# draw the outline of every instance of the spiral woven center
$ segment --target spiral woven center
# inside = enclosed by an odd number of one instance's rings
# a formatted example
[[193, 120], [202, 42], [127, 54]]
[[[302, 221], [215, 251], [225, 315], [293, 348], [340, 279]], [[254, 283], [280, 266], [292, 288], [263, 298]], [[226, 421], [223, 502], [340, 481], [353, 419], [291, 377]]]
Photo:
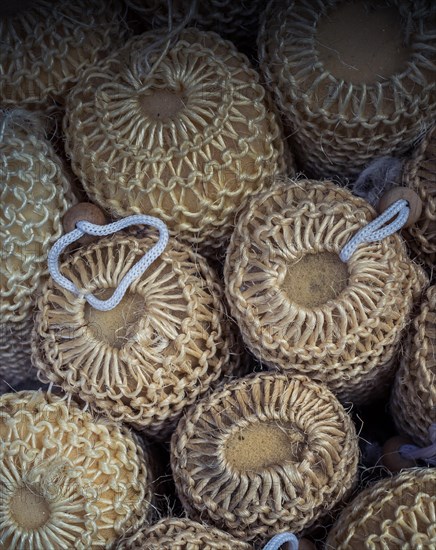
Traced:
[[344, 2], [321, 19], [318, 26], [316, 47], [325, 69], [339, 79], [356, 84], [369, 84], [402, 72], [406, 67], [406, 63], [410, 56], [410, 50], [402, 44], [402, 24], [398, 10], [394, 7], [380, 5], [375, 9], [368, 6], [366, 1]]
[[50, 516], [50, 508], [46, 499], [31, 488], [26, 486], [17, 489], [10, 501], [10, 512], [13, 518], [18, 525], [26, 530], [37, 529], [43, 526], [48, 520]]
[[184, 105], [183, 97], [179, 94], [168, 90], [156, 90], [146, 95], [142, 95], [139, 99], [140, 106], [145, 116], [155, 120], [163, 120], [168, 119], [177, 114], [183, 109]]

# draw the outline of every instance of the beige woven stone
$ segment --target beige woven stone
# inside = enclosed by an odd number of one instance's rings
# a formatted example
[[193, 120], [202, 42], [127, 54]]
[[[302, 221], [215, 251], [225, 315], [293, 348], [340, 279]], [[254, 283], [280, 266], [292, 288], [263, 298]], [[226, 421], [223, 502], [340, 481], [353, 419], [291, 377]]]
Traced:
[[89, 413], [82, 410], [73, 401], [40, 392], [17, 392], [0, 396], [0, 469], [1, 491], [0, 522], [0, 548], [6, 550], [41, 550], [46, 547], [54, 550], [102, 548], [114, 548], [114, 541], [130, 528], [137, 529], [147, 519], [151, 501], [151, 475], [147, 457], [137, 439], [127, 428], [107, 420], [98, 420]]
[[0, 18], [0, 95], [3, 106], [14, 106], [18, 104], [28, 108], [45, 110], [58, 102], [63, 105], [67, 91], [76, 81], [84, 68], [91, 66], [122, 44], [127, 36], [127, 28], [123, 20], [125, 8], [120, 0], [77, 0], [73, 2], [69, 0], [35, 0], [30, 7], [12, 16]]
[[425, 127], [436, 115], [436, 75], [434, 33], [436, 18], [436, 5], [426, 0], [385, 0], [378, 2], [363, 0], [348, 2], [341, 0], [302, 0], [298, 2], [271, 0], [264, 14], [258, 41], [260, 61], [265, 80], [274, 92], [280, 110], [289, 127], [296, 155], [307, 175], [320, 178], [334, 176], [342, 178], [355, 177], [375, 157], [402, 155], [407, 152]]
[[288, 531], [299, 532], [310, 525], [340, 502], [356, 481], [358, 458], [358, 443], [353, 423], [333, 394], [326, 388], [301, 375], [289, 376], [276, 373], [261, 373], [230, 382], [221, 391], [216, 391], [193, 406], [180, 421], [171, 441], [171, 464], [179, 496], [190, 517], [201, 517], [245, 541], [256, 539], [262, 541], [279, 532]]
[[214, 527], [185, 518], [180, 518], [170, 517], [162, 519], [150, 527], [145, 527], [127, 539], [123, 541], [117, 546], [117, 550], [252, 550], [252, 546], [246, 543], [237, 540], [228, 534]]
[[375, 550], [403, 550], [432, 549], [436, 547], [436, 508], [435, 473], [433, 468], [414, 468], [405, 471], [391, 478], [385, 479], [369, 487], [358, 495], [342, 512], [337, 522], [329, 534], [325, 549], [332, 550], [368, 549]]
[[246, 345], [265, 364], [288, 372], [305, 374], [326, 384], [343, 401], [361, 403], [378, 395], [392, 380], [396, 364], [395, 355], [414, 302], [427, 281], [423, 270], [409, 260], [404, 243], [398, 235], [392, 235], [381, 242], [361, 244], [346, 264], [340, 260], [339, 254], [343, 247], [358, 231], [375, 217], [375, 212], [366, 201], [329, 182], [283, 180], [270, 190], [250, 199], [239, 217], [227, 254], [225, 269], [226, 292], [231, 311], [240, 328]]
[[392, 417], [400, 433], [406, 436], [419, 445], [426, 446], [432, 443], [429, 436], [430, 425], [436, 421], [436, 286], [432, 285], [427, 291], [426, 295], [421, 304], [419, 313], [413, 322], [403, 346], [403, 351], [399, 370], [397, 374], [391, 400]]
[[75, 172], [94, 201], [117, 217], [137, 213], [145, 213], [159, 217], [166, 222], [173, 235], [200, 246], [203, 250], [219, 246], [230, 237], [235, 214], [243, 198], [267, 187], [272, 177], [285, 170], [281, 132], [273, 111], [269, 110], [264, 88], [259, 83], [259, 76], [250, 66], [247, 58], [215, 34], [189, 29], [182, 32], [179, 40], [167, 49], [160, 33], [146, 33], [133, 39], [119, 52], [86, 72], [69, 96], [65, 121], [66, 146]]
[[[200, 255], [172, 238], [166, 250], [130, 288], [120, 304], [111, 311], [101, 312], [88, 305], [84, 298], [78, 298], [49, 280], [39, 301], [32, 346], [33, 360], [43, 380], [53, 382], [90, 404], [95, 410], [115, 420], [126, 422], [157, 437], [164, 437], [173, 429], [184, 409], [239, 366], [239, 348], [236, 344], [232, 323], [227, 317], [222, 300], [224, 292], [215, 273]], [[157, 241], [156, 234], [120, 235], [104, 239], [86, 248], [80, 249], [61, 266], [61, 272], [79, 288], [103, 298], [109, 297], [127, 272]]]

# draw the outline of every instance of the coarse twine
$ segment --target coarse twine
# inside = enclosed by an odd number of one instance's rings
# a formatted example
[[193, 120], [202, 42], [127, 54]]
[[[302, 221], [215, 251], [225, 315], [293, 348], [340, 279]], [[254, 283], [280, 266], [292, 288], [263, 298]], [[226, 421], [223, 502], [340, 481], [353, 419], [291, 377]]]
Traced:
[[252, 550], [252, 546], [244, 542], [237, 540], [227, 533], [209, 525], [197, 522], [187, 518], [168, 517], [162, 519], [150, 527], [146, 526], [128, 538], [124, 540], [118, 545], [117, 550], [233, 550]]
[[45, 547], [55, 550], [101, 548], [114, 548], [114, 541], [129, 528], [136, 529], [146, 520], [151, 508], [151, 474], [147, 453], [129, 429], [117, 423], [99, 419], [81, 409], [74, 401], [38, 391], [6, 394], [0, 397], [0, 478], [2, 482], [2, 505], [0, 509], [0, 547], [9, 550], [40, 550]]
[[102, 59], [118, 46], [122, 45], [128, 34], [127, 26], [123, 20], [125, 8], [120, 0], [77, 0], [73, 2], [69, 0], [35, 0], [30, 7], [13, 16], [0, 18], [0, 95], [3, 107], [19, 105], [32, 109], [47, 110], [57, 102], [63, 104], [68, 90], [77, 80], [84, 69]]
[[[109, 312], [98, 311], [88, 305], [84, 298], [73, 295], [49, 279], [39, 300], [32, 345], [32, 358], [42, 380], [52, 382], [91, 405], [94, 410], [114, 420], [125, 422], [158, 438], [164, 438], [173, 429], [184, 409], [221, 380], [240, 368], [240, 351], [232, 321], [227, 316], [223, 302], [224, 290], [215, 272], [200, 255], [171, 238], [165, 251], [131, 286], [120, 304]], [[61, 265], [61, 273], [76, 284], [85, 293], [92, 293], [100, 298], [108, 298], [126, 273], [157, 241], [157, 234], [138, 231], [134, 234], [120, 233], [78, 250]]]
[[395, 360], [403, 329], [407, 326], [412, 307], [427, 281], [424, 271], [409, 259], [402, 238], [396, 234], [378, 242], [361, 244], [346, 264], [340, 261], [339, 254], [345, 244], [363, 227], [376, 217], [374, 210], [367, 202], [330, 182], [279, 180], [271, 189], [248, 200], [240, 215], [228, 249], [225, 267], [226, 294], [232, 314], [239, 326], [245, 343], [256, 357], [271, 368], [293, 373], [305, 374], [327, 385], [342, 402], [364, 403], [383, 392], [392, 380], [396, 366]]
[[131, 39], [125, 47], [84, 73], [68, 97], [64, 127], [67, 151], [73, 168], [91, 199], [116, 217], [145, 213], [164, 220], [172, 234], [205, 250], [220, 246], [229, 239], [233, 227], [235, 214], [243, 198], [267, 188], [273, 176], [286, 171], [281, 130], [265, 90], [259, 83], [259, 75], [252, 69], [246, 56], [239, 53], [231, 43], [210, 32], [187, 29], [180, 33], [178, 41], [167, 48], [160, 41], [165, 34], [153, 31]]
[[357, 176], [372, 159], [384, 156], [397, 156], [408, 152], [422, 132], [436, 117], [436, 75], [434, 30], [436, 22], [436, 5], [426, 0], [409, 1], [399, 0], [345, 2], [340, 0], [304, 0], [283, 2], [272, 0], [265, 10], [258, 39], [260, 65], [266, 82], [273, 92], [280, 111], [289, 129], [296, 156], [307, 176], [320, 178], [336, 176], [343, 181]]
[[350, 492], [356, 480], [359, 453], [357, 436], [351, 419], [331, 392], [325, 387], [302, 375], [288, 376], [284, 374], [266, 372], [235, 380], [194, 404], [181, 419], [171, 440], [171, 463], [178, 494], [191, 519], [201, 518], [245, 541], [264, 541], [278, 532], [289, 531], [297, 533], [308, 527], [334, 507]]
[[400, 433], [410, 438], [414, 442], [423, 446], [430, 445], [429, 428], [436, 419], [436, 286], [429, 287], [421, 303], [418, 314], [413, 321], [403, 345], [400, 367], [397, 373], [391, 399], [391, 405], [392, 417]]
[[409, 550], [426, 549], [430, 550], [436, 547], [436, 528], [435, 517], [436, 511], [435, 472], [434, 468], [411, 468], [393, 477], [380, 481], [361, 492], [342, 512], [337, 522], [328, 536], [325, 548], [329, 550], [345, 550], [362, 548], [374, 550], [394, 549]]

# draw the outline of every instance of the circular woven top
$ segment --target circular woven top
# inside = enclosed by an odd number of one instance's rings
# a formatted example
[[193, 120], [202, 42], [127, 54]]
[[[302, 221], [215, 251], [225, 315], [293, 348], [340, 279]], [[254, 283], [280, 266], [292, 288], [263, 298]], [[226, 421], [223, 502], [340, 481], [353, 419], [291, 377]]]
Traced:
[[1, 322], [19, 321], [27, 317], [32, 306], [35, 293], [41, 286], [43, 277], [47, 274], [47, 254], [50, 247], [62, 234], [62, 216], [75, 200], [61, 162], [50, 142], [44, 139], [44, 130], [35, 117], [21, 109], [14, 111], [0, 111], [0, 194], [1, 198], [0, 215], [1, 226], [0, 237], [2, 244], [2, 260], [0, 264], [0, 302]]
[[185, 518], [175, 518], [171, 517], [162, 519], [150, 527], [145, 527], [121, 543], [116, 550], [232, 550], [252, 550], [251, 545], [235, 539], [230, 535], [214, 527]]
[[[196, 252], [172, 239], [165, 251], [129, 289], [121, 303], [111, 311], [101, 312], [88, 305], [86, 301], [61, 288], [50, 279], [38, 304], [39, 309], [32, 346], [33, 358], [43, 378], [60, 385], [67, 391], [78, 395], [97, 410], [116, 420], [127, 422], [162, 438], [176, 423], [184, 408], [238, 366], [239, 356], [231, 324], [226, 315], [222, 301], [223, 290], [215, 273]], [[61, 266], [61, 273], [74, 282], [77, 287], [105, 299], [111, 295], [129, 269], [156, 243], [158, 237], [138, 232], [137, 237], [120, 234], [79, 250]]]
[[434, 468], [417, 468], [407, 470], [394, 477], [380, 481], [360, 493], [343, 511], [328, 537], [325, 549], [334, 550], [345, 550], [363, 548], [370, 548], [376, 550], [393, 549], [410, 550], [436, 548], [436, 526], [435, 521], [436, 505]]
[[67, 91], [76, 80], [85, 67], [92, 65], [122, 43], [128, 31], [123, 21], [123, 4], [118, 0], [77, 0], [73, 2], [69, 0], [35, 0], [30, 7], [13, 16], [0, 18], [0, 96], [4, 106], [20, 104], [29, 107], [50, 107], [55, 101], [63, 103]]
[[228, 383], [222, 390], [216, 391], [193, 406], [180, 421], [171, 441], [171, 464], [179, 496], [191, 516], [212, 522], [243, 540], [264, 539], [282, 531], [299, 532], [336, 505], [352, 487], [356, 478], [358, 455], [357, 439], [353, 423], [335, 397], [324, 387], [303, 376], [288, 377], [282, 374], [261, 373]]
[[424, 0], [386, 0], [381, 2], [330, 0], [312, 0], [286, 1], [272, 0], [264, 13], [258, 41], [261, 66], [286, 122], [290, 125], [296, 153], [307, 173], [317, 177], [336, 175], [343, 178], [357, 175], [373, 158], [406, 153], [420, 134], [425, 123], [436, 115], [436, 76], [434, 30], [436, 19], [435, 3]]
[[304, 373], [327, 384], [341, 400], [360, 402], [372, 397], [392, 375], [393, 359], [403, 329], [407, 324], [411, 308], [425, 281], [425, 274], [408, 259], [404, 244], [397, 234], [378, 242], [360, 245], [345, 265], [339, 258], [339, 253], [352, 236], [375, 217], [373, 208], [365, 201], [330, 183], [306, 180], [296, 181], [287, 180], [248, 201], [240, 215], [228, 250], [225, 268], [226, 291], [232, 314], [240, 327], [244, 340], [252, 352], [267, 365], [288, 371]]
[[0, 447], [0, 477], [2, 485], [2, 505], [0, 509], [0, 537], [5, 549], [24, 548], [31, 550], [72, 548], [83, 550], [90, 548], [109, 548], [127, 528], [138, 528], [146, 518], [150, 509], [151, 496], [150, 484], [151, 480], [147, 457], [127, 428], [108, 421], [98, 421], [88, 412], [84, 412], [72, 401], [39, 392], [18, 392], [0, 396], [0, 434], [2, 443]]
[[409, 437], [415, 442], [424, 446], [432, 444], [428, 431], [436, 416], [436, 286], [432, 285], [427, 291], [426, 295], [421, 304], [419, 313], [414, 320], [405, 343], [399, 370], [396, 377], [392, 398], [392, 416], [400, 432]]
[[[159, 217], [166, 222], [173, 235], [204, 247], [217, 246], [231, 234], [234, 214], [243, 198], [265, 188], [273, 176], [284, 170], [283, 149], [280, 129], [259, 82], [259, 76], [250, 66], [247, 58], [215, 34], [190, 29], [182, 32], [179, 39], [158, 63], [157, 56], [166, 51], [162, 42], [155, 42], [163, 37], [157, 33], [148, 33], [134, 38], [118, 53], [86, 72], [69, 96], [65, 121], [66, 145], [75, 172], [94, 201], [117, 216], [145, 213]], [[146, 67], [147, 58], [153, 69]]]

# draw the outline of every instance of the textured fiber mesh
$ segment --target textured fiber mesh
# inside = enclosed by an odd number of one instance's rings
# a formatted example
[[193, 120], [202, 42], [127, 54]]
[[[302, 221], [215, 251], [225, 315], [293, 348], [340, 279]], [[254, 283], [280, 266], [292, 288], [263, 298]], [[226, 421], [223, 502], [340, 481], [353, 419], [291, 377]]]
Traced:
[[[132, 286], [119, 306], [109, 312], [100, 312], [90, 307], [83, 298], [76, 297], [49, 280], [40, 299], [32, 350], [35, 363], [43, 379], [59, 384], [67, 391], [78, 395], [95, 409], [115, 420], [127, 422], [158, 437], [164, 437], [175, 425], [185, 407], [239, 367], [239, 349], [235, 341], [235, 329], [226, 315], [222, 301], [223, 291], [215, 273], [200, 256], [171, 238], [168, 248]], [[158, 239], [154, 236], [133, 237], [119, 234], [77, 252], [62, 265], [61, 272], [79, 288], [103, 298], [108, 298], [127, 272]]]
[[216, 528], [185, 518], [165, 518], [150, 527], [146, 527], [119, 544], [116, 550], [233, 550], [252, 550], [251, 545], [235, 539], [230, 535]]
[[232, 382], [195, 404], [180, 421], [171, 441], [171, 464], [179, 496], [190, 516], [214, 523], [242, 540], [265, 539], [280, 531], [298, 532], [312, 524], [331, 509], [349, 492], [356, 480], [358, 457], [357, 437], [351, 420], [335, 397], [324, 387], [303, 376], [288, 377], [284, 374], [262, 373]]
[[0, 507], [0, 525], [2, 548], [10, 550], [72, 549], [111, 548], [116, 538], [124, 534], [127, 528], [138, 528], [147, 517], [150, 510], [151, 497], [150, 472], [146, 455], [128, 429], [107, 420], [100, 421], [71, 401], [40, 392], [18, 392], [0, 396], [0, 476], [2, 487], [2, 503]]
[[72, 161], [72, 166], [90, 196], [101, 206], [117, 217], [140, 212], [156, 216], [166, 222], [173, 235], [206, 248], [220, 245], [232, 232], [235, 213], [243, 198], [267, 187], [273, 175], [286, 171], [280, 127], [259, 82], [259, 76], [249, 65], [248, 59], [237, 51], [232, 44], [213, 34], [190, 29], [182, 32], [178, 41], [166, 51], [161, 42], [156, 52], [153, 48], [161, 34], [149, 33], [134, 38], [118, 53], [86, 72], [69, 96], [65, 121], [66, 146]]
[[123, 42], [127, 34], [127, 28], [122, 19], [125, 9], [119, 0], [110, 0], [103, 2], [99, 0], [36, 0], [30, 8], [10, 17], [0, 18], [0, 94], [3, 106], [23, 105], [30, 108], [48, 108], [56, 101], [63, 103], [68, 90], [77, 79], [84, 68], [94, 64]]
[[[283, 2], [272, 0], [265, 11], [258, 41], [260, 60], [265, 79], [273, 91], [285, 121], [290, 126], [296, 154], [307, 174], [317, 177], [337, 175], [342, 178], [356, 176], [375, 157], [403, 154], [412, 146], [422, 130], [436, 116], [436, 77], [434, 29], [436, 22], [436, 4], [427, 1], [387, 0], [380, 3], [364, 1], [358, 3], [363, 14], [356, 16], [356, 4], [335, 0], [305, 0]], [[369, 57], [363, 67], [376, 71], [361, 82], [353, 82], [354, 75], [363, 75], [350, 63], [341, 62], [342, 49], [347, 54], [355, 44], [360, 55], [371, 47], [376, 40], [381, 41], [379, 50], [374, 52], [375, 57], [388, 46], [383, 41], [383, 32], [365, 33], [360, 20], [366, 14], [382, 17], [385, 11], [391, 11], [398, 20], [399, 36], [397, 49], [405, 51], [403, 62], [385, 75], [376, 74], [378, 65]], [[328, 41], [318, 32], [322, 22], [328, 22], [342, 9], [347, 9], [351, 18], [349, 24], [341, 23]], [[347, 67], [352, 76], [333, 74], [324, 61], [325, 52], [329, 53], [342, 71]], [[345, 32], [348, 36], [340, 51], [336, 41]], [[388, 50], [381, 62], [389, 61], [396, 53]], [[351, 35], [350, 29], [355, 28], [355, 34]]]
[[424, 446], [431, 444], [428, 430], [436, 418], [436, 286], [430, 286], [422, 302], [418, 316], [414, 320], [406, 340], [399, 370], [396, 377], [391, 403], [393, 419], [399, 431], [417, 443]]
[[397, 234], [378, 242], [360, 245], [346, 265], [341, 262], [338, 254], [353, 235], [375, 217], [374, 210], [366, 201], [331, 183], [306, 180], [296, 181], [286, 180], [275, 185], [271, 190], [250, 199], [241, 213], [227, 253], [225, 269], [226, 292], [231, 311], [240, 328], [245, 342], [254, 355], [272, 368], [305, 374], [326, 384], [343, 401], [363, 402], [376, 396], [392, 378], [395, 367], [395, 356], [403, 330], [408, 322], [411, 309], [426, 281], [425, 273], [408, 259], [403, 241]]
[[343, 511], [328, 537], [326, 545], [327, 550], [345, 550], [363, 548], [370, 550], [397, 549], [406, 550], [429, 549], [436, 548], [436, 502], [434, 469], [414, 468], [408, 469], [396, 476], [380, 481], [360, 493]]

